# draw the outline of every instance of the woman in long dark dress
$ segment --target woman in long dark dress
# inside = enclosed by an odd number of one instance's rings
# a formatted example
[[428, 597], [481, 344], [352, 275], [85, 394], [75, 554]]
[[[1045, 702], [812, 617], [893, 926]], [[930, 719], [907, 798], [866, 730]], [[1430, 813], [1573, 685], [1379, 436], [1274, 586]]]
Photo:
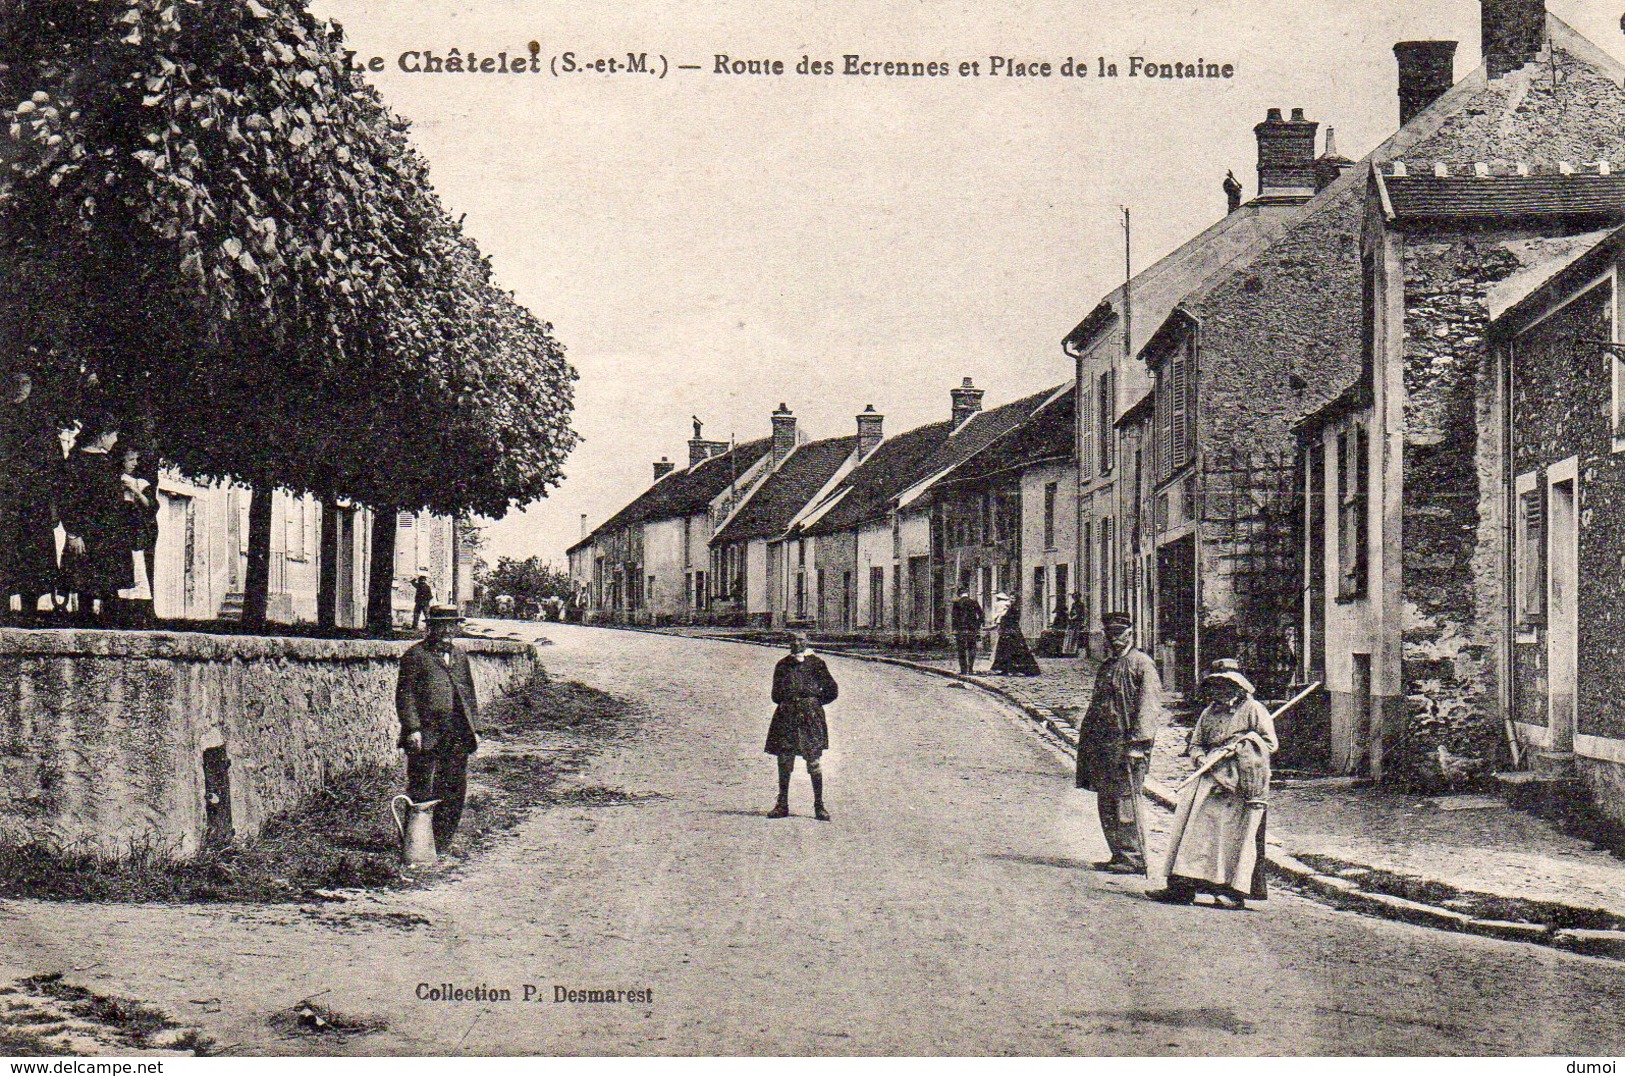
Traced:
[[1018, 596], [1009, 596], [1008, 605], [999, 621], [997, 639], [991, 670], [993, 674], [1006, 675], [1039, 676], [1041, 671], [1021, 631], [1020, 624], [1020, 600]]
[[19, 373], [0, 435], [0, 566], [0, 616], [8, 609], [11, 595], [20, 595], [20, 618], [26, 622], [37, 616], [39, 599], [59, 590], [58, 565], [54, 530], [57, 522], [56, 502], [62, 475], [62, 456], [58, 434], [41, 409], [32, 402], [32, 380]]
[[782, 818], [789, 814], [789, 787], [797, 754], [804, 759], [814, 793], [814, 816], [821, 821], [831, 821], [824, 803], [821, 755], [830, 746], [824, 707], [836, 701], [840, 690], [823, 660], [813, 652], [805, 635], [796, 633], [791, 636], [790, 655], [781, 660], [775, 668], [771, 700], [777, 705], [769, 728], [764, 750], [778, 758], [779, 796], [767, 817]]

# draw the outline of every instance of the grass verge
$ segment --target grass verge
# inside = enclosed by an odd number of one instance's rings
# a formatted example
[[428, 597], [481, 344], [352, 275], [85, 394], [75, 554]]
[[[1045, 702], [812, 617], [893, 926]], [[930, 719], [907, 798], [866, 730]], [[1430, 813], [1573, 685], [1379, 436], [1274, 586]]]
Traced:
[[[269, 819], [258, 836], [184, 861], [161, 849], [136, 847], [116, 860], [88, 850], [38, 845], [0, 848], [0, 897], [116, 903], [137, 902], [291, 903], [342, 899], [335, 889], [407, 889], [424, 883], [424, 877], [402, 875], [397, 862], [398, 842], [387, 801], [404, 788], [404, 760], [387, 767], [366, 767], [341, 776], [293, 810]], [[453, 865], [513, 828], [531, 808], [570, 798], [558, 789], [559, 780], [578, 770], [595, 747], [623, 731], [630, 708], [618, 698], [574, 682], [551, 683], [543, 674], [491, 704], [484, 716], [486, 748], [471, 761], [469, 797], [459, 834], [448, 858]]]

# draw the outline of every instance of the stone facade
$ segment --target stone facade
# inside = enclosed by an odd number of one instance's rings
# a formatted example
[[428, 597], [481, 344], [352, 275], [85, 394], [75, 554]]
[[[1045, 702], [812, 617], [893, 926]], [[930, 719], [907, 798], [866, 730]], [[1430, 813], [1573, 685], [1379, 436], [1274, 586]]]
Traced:
[[1510, 706], [1516, 737], [1536, 768], [1561, 773], [1573, 768], [1604, 815], [1625, 826], [1625, 720], [1617, 703], [1625, 689], [1625, 587], [1622, 582], [1625, 525], [1625, 359], [1599, 344], [1620, 339], [1617, 321], [1620, 251], [1625, 235], [1616, 231], [1491, 326], [1509, 417], [1505, 477], [1510, 525], [1504, 552], [1512, 594], [1503, 611], [1511, 663]]
[[[394, 691], [403, 643], [132, 632], [7, 631], [0, 638], [0, 838], [13, 844], [36, 842], [116, 856], [147, 849], [187, 858], [202, 848], [213, 814], [240, 838], [255, 835], [267, 819], [318, 790], [331, 778], [364, 765], [393, 763], [398, 757]], [[517, 684], [538, 666], [533, 648], [513, 642], [465, 639], [482, 702]], [[209, 793], [220, 799], [213, 812], [205, 802]]]

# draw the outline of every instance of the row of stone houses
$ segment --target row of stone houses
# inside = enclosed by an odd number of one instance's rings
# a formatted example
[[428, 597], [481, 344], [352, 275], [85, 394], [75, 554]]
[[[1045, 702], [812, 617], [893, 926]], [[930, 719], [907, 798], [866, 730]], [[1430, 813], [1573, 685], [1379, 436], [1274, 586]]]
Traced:
[[[697, 425], [687, 468], [656, 464], [654, 485], [569, 550], [571, 571], [583, 590], [589, 621], [801, 627], [827, 632], [914, 639], [943, 633], [948, 602], [964, 587], [990, 605], [995, 594], [1035, 582], [1022, 614], [1027, 631], [1042, 632], [1067, 601], [1076, 485], [1068, 452], [1074, 423], [1072, 387], [1062, 386], [984, 411], [982, 391], [967, 379], [950, 391], [950, 417], [888, 439], [872, 405], [856, 416], [856, 434], [809, 441], [787, 406], [772, 413], [772, 437], [736, 446], [704, 441]], [[1034, 521], [1032, 534], [1022, 534], [1024, 521]]]
[[[1625, 715], [1616, 712], [1625, 558], [1613, 532], [1625, 529], [1614, 454], [1625, 447], [1625, 362], [1616, 294], [1625, 194], [1625, 68], [1534, 0], [1481, 0], [1482, 62], [1457, 81], [1455, 41], [1396, 43], [1398, 129], [1360, 161], [1350, 160], [1304, 111], [1272, 109], [1257, 126], [1257, 196], [1226, 176], [1227, 215], [1093, 304], [1061, 345], [1075, 365], [1072, 383], [986, 412], [969, 383], [954, 390], [950, 420], [885, 440], [872, 410], [859, 416], [856, 436], [801, 444], [787, 409], [774, 416], [773, 448], [728, 449], [728, 509], [693, 515], [689, 562], [710, 567], [703, 586], [653, 595], [674, 574], [641, 551], [659, 516], [629, 505], [631, 528], [604, 525], [571, 553], [598, 617], [638, 619], [730, 616], [740, 623], [915, 635], [939, 632], [954, 591], [1021, 593], [1027, 633], [1045, 628], [1070, 590], [1080, 592], [1097, 644], [1100, 612], [1128, 608], [1173, 689], [1188, 689], [1215, 657], [1237, 657], [1273, 697], [1318, 680], [1325, 693], [1295, 718], [1294, 739], [1343, 772], [1383, 775], [1507, 763], [1580, 774], [1608, 814], [1625, 822]], [[640, 501], [658, 502], [665, 476]]]
[[[1603, 809], [1625, 821], [1625, 741], [1615, 712], [1614, 599], [1625, 564], [1609, 539], [1624, 523], [1611, 495], [1619, 373], [1613, 268], [1625, 212], [1625, 184], [1612, 163], [1625, 161], [1625, 68], [1533, 0], [1482, 0], [1483, 65], [1453, 81], [1454, 41], [1397, 44], [1400, 128], [1360, 162], [1345, 160], [1299, 111], [1285, 121], [1275, 109], [1259, 127], [1259, 198], [1244, 205], [1232, 193], [1230, 218], [1130, 281], [1089, 315], [1065, 342], [1099, 410], [1079, 409], [1080, 526], [1111, 533], [1085, 583], [1095, 605], [1134, 608], [1172, 683], [1186, 686], [1213, 657], [1234, 656], [1271, 687], [1322, 681], [1327, 690], [1321, 724], [1303, 726], [1338, 770], [1384, 776], [1511, 762], [1582, 775]], [[1238, 251], [1211, 248], [1231, 235], [1248, 242]]]

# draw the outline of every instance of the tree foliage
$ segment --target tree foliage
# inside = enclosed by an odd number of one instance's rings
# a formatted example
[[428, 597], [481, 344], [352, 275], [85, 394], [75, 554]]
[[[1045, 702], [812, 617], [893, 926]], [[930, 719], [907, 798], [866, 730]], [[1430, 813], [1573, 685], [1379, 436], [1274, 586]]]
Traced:
[[164, 455], [190, 474], [263, 482], [383, 505], [498, 516], [555, 485], [575, 438], [569, 427], [574, 375], [552, 330], [493, 282], [489, 263], [439, 202], [403, 122], [346, 62], [339, 28], [312, 17], [302, 0], [16, 0], [0, 9], [0, 254], [10, 275], [4, 300], [13, 355], [28, 354], [48, 383], [95, 383], [110, 399], [151, 419]]
[[543, 561], [540, 557], [534, 556], [521, 560], [505, 556], [500, 557], [495, 567], [483, 572], [477, 580], [488, 612], [495, 612], [494, 601], [497, 595], [510, 595], [521, 608], [528, 601], [541, 602], [550, 598], [568, 600], [575, 594], [576, 588], [574, 581], [567, 572]]

